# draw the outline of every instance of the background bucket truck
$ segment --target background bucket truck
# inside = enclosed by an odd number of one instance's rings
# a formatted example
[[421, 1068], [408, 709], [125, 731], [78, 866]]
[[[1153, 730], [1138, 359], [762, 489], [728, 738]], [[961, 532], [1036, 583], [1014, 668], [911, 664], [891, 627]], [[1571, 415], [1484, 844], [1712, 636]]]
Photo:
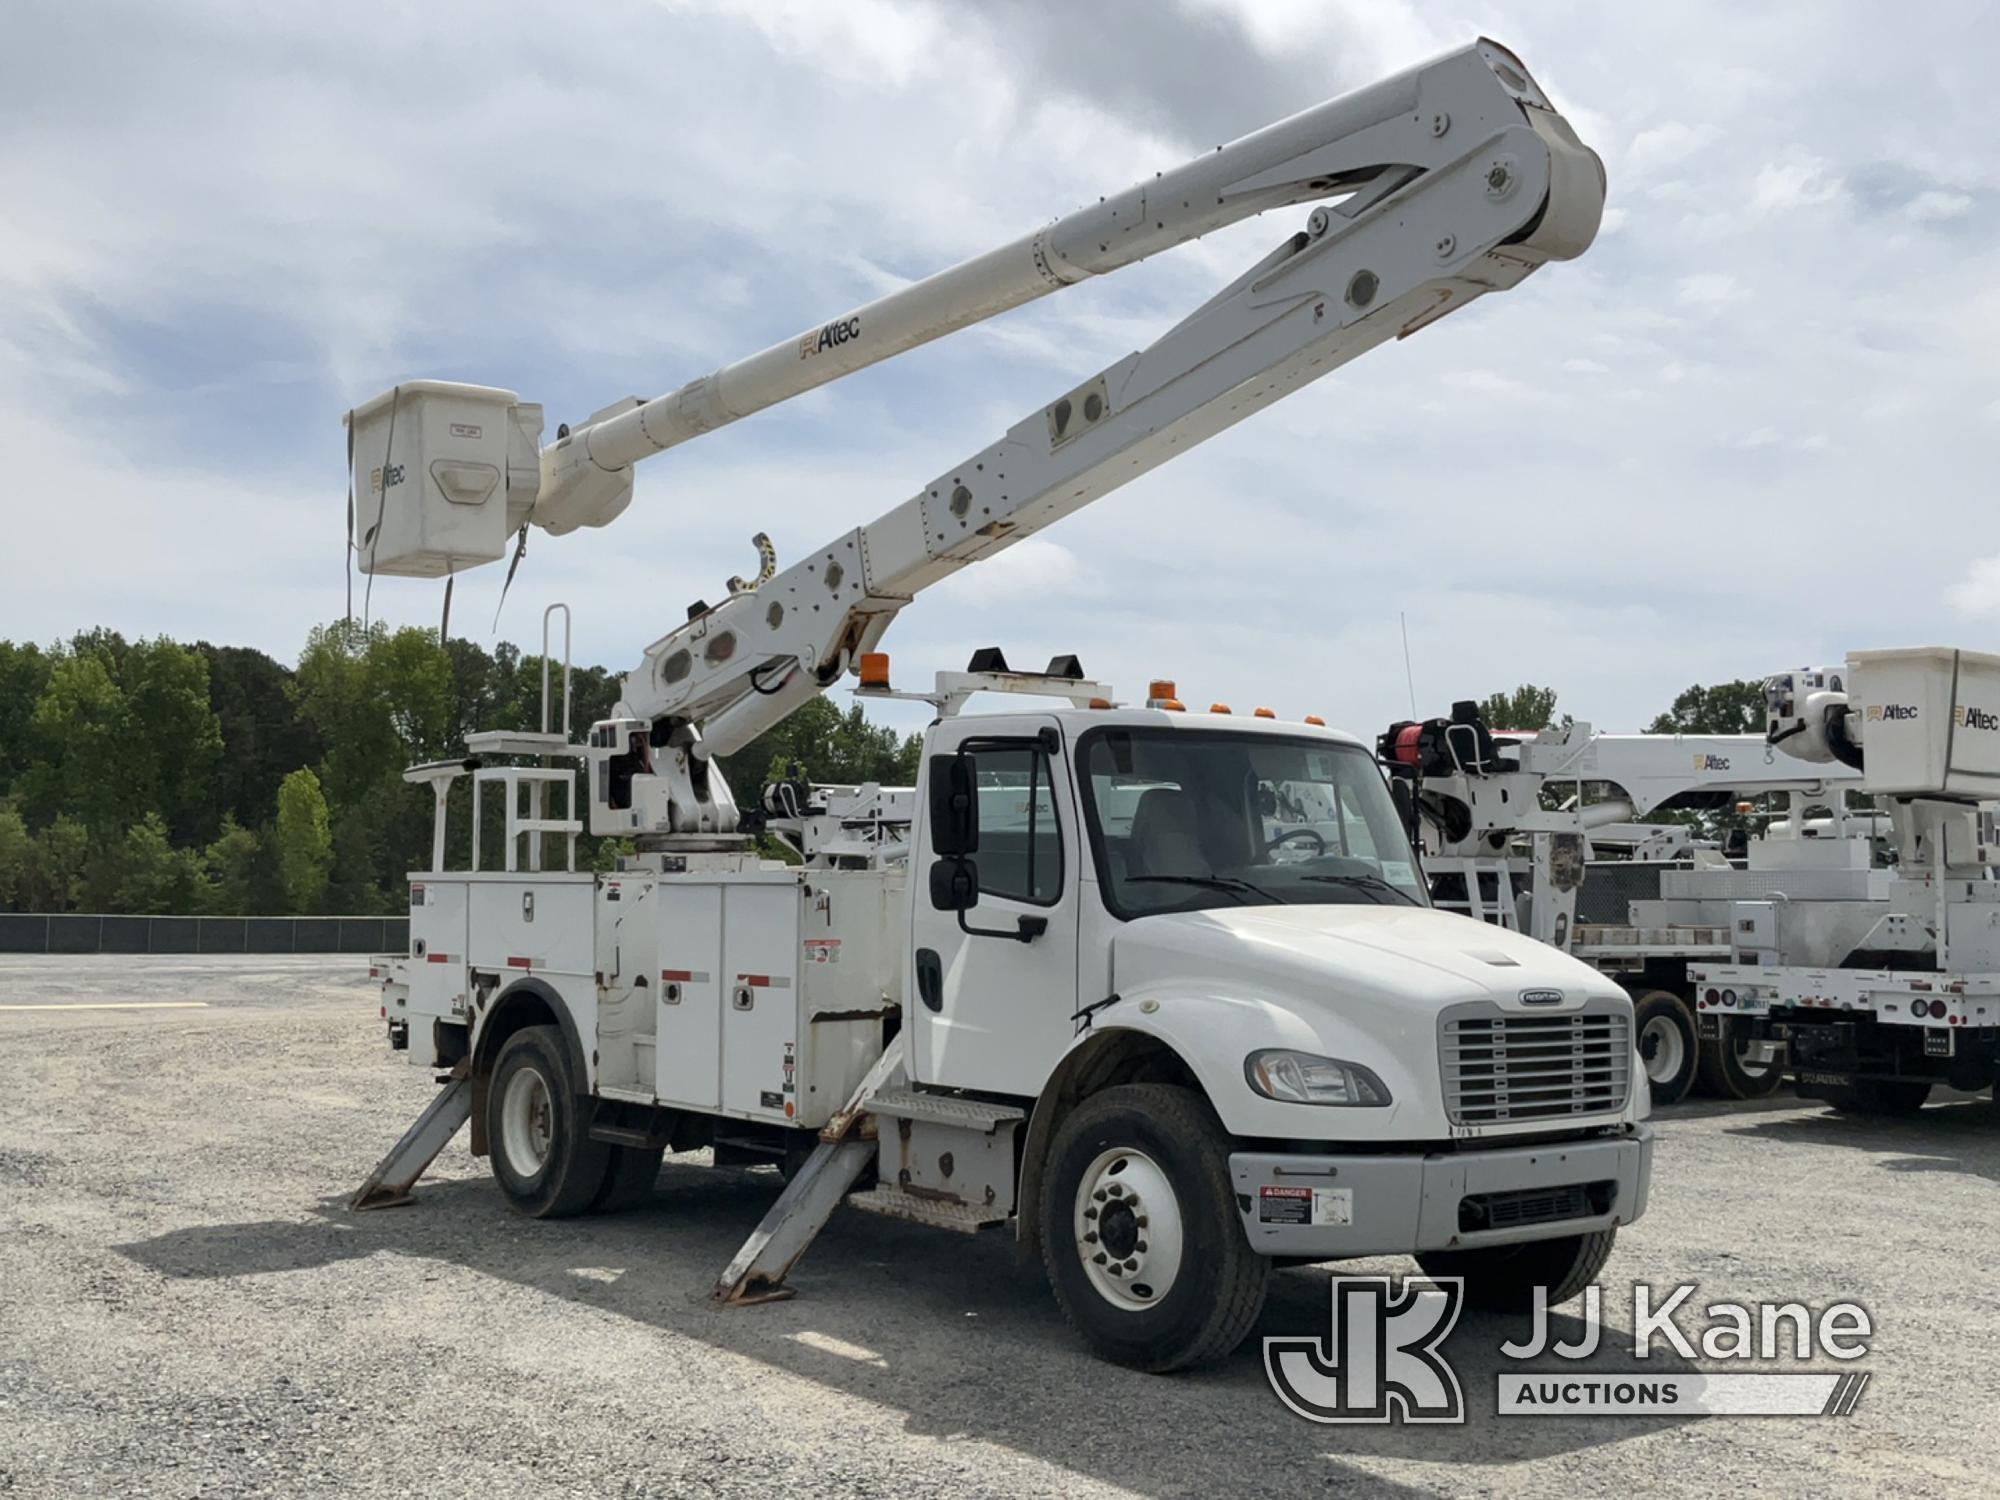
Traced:
[[[1781, 1079], [1768, 1049], [1736, 1034], [1700, 1041], [1692, 962], [1730, 958], [1738, 949], [1736, 903], [1811, 897], [1812, 922], [1787, 922], [1774, 950], [1800, 960], [1825, 951], [1843, 930], [1856, 937], [1872, 920], [1871, 902], [1886, 897], [1888, 874], [1875, 869], [1872, 821], [1849, 813], [1845, 797], [1862, 784], [1858, 770], [1838, 763], [1810, 765], [1772, 750], [1760, 736], [1610, 734], [1578, 721], [1532, 733], [1491, 732], [1474, 702], [1464, 701], [1446, 718], [1395, 723], [1377, 740], [1380, 758], [1412, 786], [1415, 829], [1434, 904], [1523, 932], [1576, 955], [1617, 978], [1634, 994], [1640, 1050], [1656, 1104], [1679, 1102], [1697, 1081], [1725, 1097], [1747, 1098], [1771, 1091]], [[1632, 820], [1673, 811], [1720, 811], [1751, 797], [1782, 797], [1792, 813], [1746, 841], [1737, 860], [1689, 847], [1685, 828], [1633, 826]], [[1617, 883], [1611, 920], [1579, 921], [1580, 902], [1595, 882]], [[1614, 866], [1594, 863], [1594, 840], [1603, 829], [1625, 840], [1636, 858]]]

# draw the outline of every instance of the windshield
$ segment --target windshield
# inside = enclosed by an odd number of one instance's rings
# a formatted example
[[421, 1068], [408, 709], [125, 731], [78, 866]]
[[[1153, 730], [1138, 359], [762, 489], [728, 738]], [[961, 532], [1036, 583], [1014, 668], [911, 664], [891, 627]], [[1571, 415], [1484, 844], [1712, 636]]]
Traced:
[[1427, 905], [1407, 841], [1381, 772], [1365, 750], [1326, 741], [1202, 730], [1102, 729], [1086, 735], [1079, 758], [1098, 871], [1108, 909], [1120, 917], [1228, 906], [1319, 904]]

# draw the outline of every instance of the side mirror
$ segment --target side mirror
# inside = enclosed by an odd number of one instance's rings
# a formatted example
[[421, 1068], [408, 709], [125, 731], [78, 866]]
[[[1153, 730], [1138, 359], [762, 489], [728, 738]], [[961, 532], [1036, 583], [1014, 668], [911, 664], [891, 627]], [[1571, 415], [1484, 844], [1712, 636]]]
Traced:
[[971, 760], [963, 754], [931, 756], [928, 775], [930, 832], [933, 853], [948, 859], [962, 857], [976, 852], [978, 847], [978, 801]]
[[929, 870], [930, 897], [933, 907], [942, 911], [963, 912], [978, 905], [979, 891], [976, 863], [968, 857], [948, 856], [937, 859]]

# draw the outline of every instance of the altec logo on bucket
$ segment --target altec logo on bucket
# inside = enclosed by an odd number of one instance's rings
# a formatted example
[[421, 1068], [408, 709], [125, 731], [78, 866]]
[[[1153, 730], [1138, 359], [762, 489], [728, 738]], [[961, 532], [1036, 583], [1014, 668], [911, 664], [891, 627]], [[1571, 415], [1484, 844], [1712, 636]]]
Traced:
[[2000, 715], [1976, 706], [1963, 705], [1953, 707], [1953, 721], [1957, 727], [1988, 731], [2000, 730]]
[[[1769, 1363], [1823, 1357], [1847, 1363], [1865, 1356], [1873, 1322], [1865, 1308], [1848, 1301], [1816, 1310], [1803, 1303], [1708, 1303], [1699, 1329], [1690, 1322], [1695, 1285], [1660, 1292], [1642, 1283], [1632, 1288], [1631, 1357], [1649, 1367], [1623, 1370], [1547, 1368], [1497, 1373], [1494, 1405], [1498, 1415], [1847, 1415], [1855, 1409], [1870, 1378], [1865, 1371], [1770, 1371]], [[1263, 1345], [1267, 1376], [1280, 1400], [1298, 1415], [1318, 1423], [1463, 1423], [1466, 1409], [1459, 1378], [1442, 1350], [1464, 1304], [1463, 1278], [1407, 1278], [1398, 1285], [1386, 1277], [1334, 1278], [1330, 1324], [1327, 1337], [1268, 1337]], [[1582, 1333], [1566, 1343], [1554, 1338], [1544, 1290], [1536, 1288], [1530, 1337], [1498, 1346], [1503, 1359], [1584, 1361], [1596, 1355], [1604, 1342], [1601, 1288], [1585, 1288]], [[1694, 1368], [1697, 1358], [1736, 1369]]]

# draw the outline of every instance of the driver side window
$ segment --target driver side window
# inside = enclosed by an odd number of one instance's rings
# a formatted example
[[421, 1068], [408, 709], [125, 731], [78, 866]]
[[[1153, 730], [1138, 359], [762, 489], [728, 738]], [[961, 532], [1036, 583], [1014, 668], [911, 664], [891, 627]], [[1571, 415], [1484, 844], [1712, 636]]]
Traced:
[[979, 841], [976, 860], [981, 894], [1044, 907], [1060, 900], [1063, 871], [1063, 850], [1048, 756], [1037, 748], [1008, 746], [970, 754], [978, 804]]

